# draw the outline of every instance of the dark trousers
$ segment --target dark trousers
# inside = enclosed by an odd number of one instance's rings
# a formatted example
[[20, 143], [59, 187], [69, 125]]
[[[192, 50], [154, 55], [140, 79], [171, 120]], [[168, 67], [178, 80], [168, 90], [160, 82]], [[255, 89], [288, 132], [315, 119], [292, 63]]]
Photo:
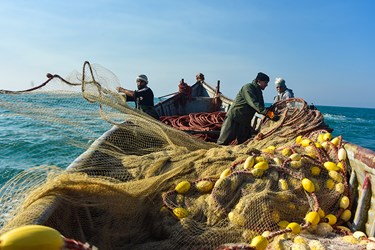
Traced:
[[237, 138], [237, 143], [240, 144], [244, 142], [251, 137], [251, 132], [252, 130], [250, 124], [248, 125], [239, 123], [231, 118], [230, 117], [226, 117], [223, 123], [221, 128], [220, 135], [217, 141], [217, 144], [222, 145], [228, 145]]
[[159, 116], [155, 110], [154, 108], [146, 108], [148, 109], [143, 109], [143, 113], [144, 112], [151, 116], [157, 120], [159, 120]]

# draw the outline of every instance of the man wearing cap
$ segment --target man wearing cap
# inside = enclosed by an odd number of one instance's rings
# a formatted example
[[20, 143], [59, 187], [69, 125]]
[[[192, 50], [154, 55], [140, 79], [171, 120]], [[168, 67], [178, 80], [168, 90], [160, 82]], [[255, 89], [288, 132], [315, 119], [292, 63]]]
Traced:
[[285, 80], [282, 78], [276, 78], [275, 81], [275, 86], [278, 93], [278, 95], [274, 97], [274, 103], [278, 101], [289, 99], [294, 97], [294, 94], [292, 90], [286, 87]]
[[196, 76], [196, 82], [200, 82], [201, 83], [205, 81], [205, 78], [203, 73], [197, 73]]
[[267, 111], [264, 105], [264, 101], [262, 91], [268, 86], [269, 78], [266, 74], [259, 72], [254, 80], [250, 83], [245, 84], [241, 89], [237, 95], [232, 105], [227, 113], [223, 124], [221, 129], [219, 138], [217, 143], [221, 145], [227, 145], [236, 139], [238, 144], [240, 144], [244, 142], [251, 137], [251, 121], [256, 112], [261, 114], [266, 115]]
[[122, 88], [123, 87], [119, 87], [118, 86], [117, 91], [126, 95], [126, 101], [134, 101], [136, 105], [136, 108], [141, 110], [156, 119], [160, 119], [157, 113], [154, 108], [154, 95], [152, 90], [147, 86], [148, 82], [148, 79], [146, 75], [142, 74], [138, 76], [137, 76], [136, 80], [137, 86], [138, 89], [134, 91]]

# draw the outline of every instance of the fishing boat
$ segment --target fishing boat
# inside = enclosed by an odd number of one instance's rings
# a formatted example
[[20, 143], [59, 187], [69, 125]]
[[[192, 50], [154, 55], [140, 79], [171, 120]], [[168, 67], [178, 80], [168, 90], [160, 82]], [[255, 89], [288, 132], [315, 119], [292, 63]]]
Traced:
[[[198, 81], [191, 86], [187, 85], [182, 78], [179, 85], [179, 91], [174, 93], [159, 97], [160, 102], [156, 103], [155, 109], [159, 116], [178, 116], [187, 115], [193, 113], [222, 111], [227, 112], [233, 100], [227, 97], [220, 92], [220, 81], [217, 81], [217, 84], [215, 88], [209, 84], [204, 81]], [[170, 97], [168, 98], [163, 100], [164, 97]]]
[[[239, 165], [250, 163], [232, 158], [232, 148], [244, 151], [244, 146], [238, 145], [222, 147], [224, 152], [215, 151], [219, 147], [213, 143], [218, 134], [226, 113], [232, 103], [231, 99], [221, 94], [219, 80], [215, 88], [202, 80], [188, 87], [188, 92], [179, 91], [163, 96], [155, 108], [162, 120], [155, 121], [134, 110], [135, 120], [127, 121], [115, 125], [92, 143], [86, 151], [71, 163], [63, 173], [64, 179], [44, 189], [52, 190], [30, 202], [6, 225], [8, 230], [20, 225], [29, 224], [45, 225], [55, 228], [65, 236], [83, 242], [88, 242], [97, 246], [101, 249], [156, 249], [172, 247], [182, 248], [227, 249], [265, 249], [264, 243], [253, 243], [255, 238], [251, 241], [251, 245], [242, 243], [228, 245], [224, 244], [215, 245], [212, 240], [217, 230], [223, 237], [218, 242], [237, 237], [239, 225], [244, 226], [239, 218], [233, 220], [233, 213], [225, 211], [219, 213], [228, 213], [230, 230], [221, 231], [218, 222], [205, 220], [218, 218], [213, 215], [209, 215], [198, 212], [192, 221], [186, 219], [187, 212], [176, 204], [198, 201], [197, 192], [192, 193], [188, 200], [182, 196], [189, 193], [189, 188], [208, 188], [203, 193], [207, 201], [211, 190], [222, 183], [222, 179], [244, 174], [244, 170], [235, 170]], [[375, 153], [370, 150], [340, 139], [338, 144], [345, 148], [349, 166], [347, 187], [351, 200], [350, 208], [352, 216], [345, 224], [352, 232], [361, 231], [367, 235], [367, 239], [375, 236], [375, 224], [374, 220], [375, 206], [374, 198], [375, 184], [373, 177], [375, 173]], [[213, 157], [201, 161], [204, 166], [215, 164], [215, 157], [221, 162], [231, 162], [230, 172], [237, 172], [231, 175], [225, 167], [219, 170], [220, 177], [211, 175], [203, 178], [194, 174], [194, 161], [199, 161], [199, 157], [209, 151], [213, 151]], [[198, 128], [186, 126], [194, 122], [183, 123], [181, 127], [175, 122], [182, 117], [193, 119], [202, 115], [206, 118], [215, 113], [216, 120], [209, 125]], [[251, 140], [260, 140], [270, 134], [260, 130], [260, 124], [265, 122], [260, 114], [253, 121], [253, 130], [260, 133]], [[165, 179], [171, 179], [174, 184], [181, 179], [181, 173], [185, 173], [185, 178], [198, 178], [187, 183], [180, 182], [183, 192], [178, 191], [178, 186], [163, 185]], [[175, 146], [174, 151], [159, 150], [164, 140]], [[53, 190], [66, 181], [69, 188], [61, 192]], [[300, 105], [300, 109], [307, 109], [302, 100], [295, 100], [293, 109]], [[117, 203], [124, 199], [126, 203], [120, 211], [115, 209]], [[150, 137], [154, 134], [161, 134], [156, 138], [149, 139], [146, 144], [142, 139]], [[208, 226], [214, 226], [216, 231], [204, 233]], [[157, 223], [152, 221], [163, 216], [174, 218], [162, 219]], [[216, 184], [210, 188], [200, 186], [212, 182]], [[272, 233], [260, 239], [269, 239], [277, 235]], [[245, 231], [259, 231], [251, 227], [241, 233], [244, 238]], [[178, 166], [173, 165], [177, 158], [182, 159]], [[154, 208], [155, 204], [162, 204], [164, 209]], [[77, 182], [84, 186], [77, 187], [69, 182]], [[80, 244], [81, 248], [73, 249], [91, 249]], [[105, 180], [98, 180], [100, 176], [105, 176]], [[288, 233], [295, 229], [285, 228]], [[113, 214], [108, 215], [107, 210], [112, 210]], [[202, 173], [213, 174], [202, 169]], [[189, 232], [195, 236], [187, 238]], [[273, 153], [264, 151], [267, 156]], [[102, 202], [103, 196], [109, 199]], [[216, 198], [215, 202], [220, 203], [220, 199]], [[80, 201], [86, 201], [83, 207]], [[250, 151], [255, 152], [259, 155], [261, 151]], [[347, 249], [358, 249], [347, 246]], [[168, 186], [172, 191], [165, 190]], [[200, 220], [206, 221], [199, 225]], [[162, 193], [162, 198], [156, 195]], [[95, 194], [102, 195], [100, 199]], [[200, 142], [205, 139], [208, 143]], [[147, 169], [139, 166], [146, 165]], [[337, 208], [336, 204], [329, 205]], [[99, 188], [100, 183], [105, 186]], [[137, 124], [138, 119], [143, 120]], [[180, 83], [185, 84], [182, 79]]]
[[[350, 180], [351, 189], [354, 197], [356, 197], [356, 201], [353, 208], [354, 214], [353, 220], [349, 223], [351, 230], [356, 231], [360, 230], [365, 232], [369, 236], [375, 237], [375, 206], [374, 199], [372, 195], [375, 191], [375, 182], [373, 180], [375, 173], [375, 152], [352, 143], [345, 141], [344, 145], [352, 168]], [[185, 94], [177, 92], [166, 95], [170, 97], [156, 104], [155, 108], [161, 118], [165, 120], [169, 118], [177, 118], [202, 113], [204, 114], [216, 112], [221, 112], [226, 113], [231, 105], [233, 100], [221, 94], [220, 89], [220, 81], [218, 81], [216, 88], [205, 82], [197, 82], [191, 86], [192, 90], [188, 101], [183, 105], [180, 101], [180, 96]], [[93, 144], [93, 148], [89, 150], [93, 155], [100, 152], [95, 149], [101, 147], [112, 135], [118, 133], [119, 127], [114, 127], [97, 140], [98, 143]], [[72, 169], [78, 168], [84, 164], [82, 159], [89, 159], [97, 157], [87, 157], [87, 151], [67, 168]], [[207, 133], [207, 131], [201, 130], [193, 130], [181, 128], [175, 126], [175, 128], [196, 135], [201, 135]], [[259, 124], [259, 120], [262, 116], [258, 115], [252, 125]], [[220, 130], [208, 131], [208, 132], [217, 136]], [[259, 130], [259, 128], [254, 127], [254, 130]]]

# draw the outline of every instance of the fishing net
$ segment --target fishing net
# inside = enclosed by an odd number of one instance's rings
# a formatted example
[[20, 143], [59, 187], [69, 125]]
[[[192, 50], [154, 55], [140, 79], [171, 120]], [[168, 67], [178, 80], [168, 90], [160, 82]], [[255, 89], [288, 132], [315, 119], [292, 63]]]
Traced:
[[[16, 92], [3, 91], [0, 107], [15, 115], [39, 120], [42, 128], [60, 130], [62, 139], [80, 149], [70, 155], [72, 159], [79, 157], [68, 166], [51, 166], [47, 164], [25, 170], [8, 181], [0, 190], [1, 199], [1, 234], [19, 226], [30, 224], [42, 224], [55, 228], [65, 237], [92, 244], [101, 249], [263, 249], [268, 245], [269, 249], [287, 249], [297, 245], [323, 248], [328, 241], [332, 242], [333, 232], [347, 230], [339, 227], [350, 219], [352, 202], [347, 176], [350, 169], [341, 137], [332, 138], [329, 128], [318, 110], [313, 110], [301, 99], [291, 99], [274, 104], [270, 109], [280, 114], [280, 120], [274, 121], [264, 118], [260, 132], [242, 145], [220, 146], [210, 142], [206, 142], [157, 120], [129, 106], [124, 98], [115, 91], [118, 81], [114, 74], [98, 65], [91, 65], [85, 61], [82, 73], [76, 72], [65, 78], [50, 74], [46, 83], [30, 91]], [[105, 131], [96, 128], [97, 124], [104, 122]], [[334, 246], [347, 245], [338, 240]], [[54, 152], [58, 158], [60, 148]], [[51, 101], [59, 104], [51, 107]], [[98, 135], [108, 130], [102, 137]]]

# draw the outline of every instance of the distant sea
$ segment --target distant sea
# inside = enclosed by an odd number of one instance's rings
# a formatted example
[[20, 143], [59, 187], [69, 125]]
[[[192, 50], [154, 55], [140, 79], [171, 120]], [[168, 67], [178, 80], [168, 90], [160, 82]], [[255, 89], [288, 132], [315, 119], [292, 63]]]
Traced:
[[[72, 127], [59, 124], [49, 127], [42, 124], [37, 120], [18, 115], [8, 110], [4, 109], [0, 107], [0, 187], [5, 182], [22, 170], [41, 165], [55, 165], [64, 169], [77, 157], [81, 154], [90, 143], [111, 127], [108, 123], [98, 118], [88, 121], [82, 121], [89, 125], [89, 131], [81, 138], [82, 131], [75, 133], [72, 131]], [[330, 127], [334, 129], [333, 136], [343, 135], [344, 140], [375, 151], [375, 109], [363, 108], [335, 107], [325, 106], [316, 106], [324, 116], [325, 121]], [[69, 121], [70, 116], [76, 119], [88, 119], [83, 115], [81, 116], [77, 109], [77, 104], [84, 100], [76, 99], [70, 102], [63, 102], [65, 105], [70, 104], [70, 106], [63, 107], [69, 111], [65, 113]], [[55, 98], [48, 99], [44, 98], [43, 101], [49, 107], [58, 109], [61, 102]], [[97, 112], [97, 110], [82, 110], [85, 112]], [[2, 94], [0, 98], [6, 98]]]

